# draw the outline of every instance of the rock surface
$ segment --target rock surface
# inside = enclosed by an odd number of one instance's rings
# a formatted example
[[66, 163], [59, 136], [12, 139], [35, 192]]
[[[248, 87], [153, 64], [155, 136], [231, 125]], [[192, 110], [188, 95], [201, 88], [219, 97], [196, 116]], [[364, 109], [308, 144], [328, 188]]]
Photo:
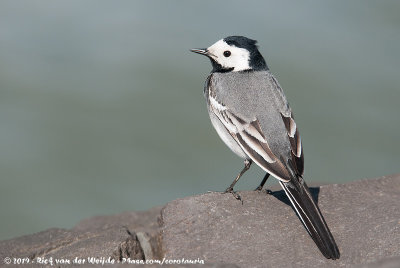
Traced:
[[[143, 212], [128, 212], [115, 215], [93, 217], [82, 221], [70, 230], [53, 228], [39, 233], [0, 242], [0, 267], [6, 267], [5, 258], [28, 258], [30, 262], [39, 260], [48, 261], [52, 258], [53, 266], [58, 266], [54, 260], [70, 260], [72, 264], [64, 264], [63, 267], [93, 267], [98, 265], [89, 265], [87, 257], [93, 257], [100, 264], [110, 258], [121, 261], [112, 267], [125, 267], [121, 262], [124, 257], [133, 260], [161, 259], [164, 257], [171, 260], [192, 259], [200, 259], [205, 261], [206, 265], [171, 265], [175, 267], [340, 267], [374, 268], [379, 267], [395, 268], [400, 266], [400, 174], [375, 179], [365, 180], [339, 185], [328, 185], [312, 188], [321, 209], [341, 251], [341, 259], [334, 261], [325, 259], [321, 254], [291, 208], [283, 191], [278, 190], [270, 194], [263, 192], [240, 192], [243, 204], [230, 194], [210, 193], [180, 199], [170, 202], [163, 208], [159, 207]], [[73, 263], [74, 258], [86, 260], [84, 264]], [[52, 266], [48, 263], [36, 266]]]
[[270, 195], [263, 192], [240, 192], [243, 204], [230, 194], [210, 193], [176, 200], [166, 205], [162, 211], [162, 247], [166, 258], [202, 258], [210, 262], [234, 263], [242, 267], [339, 267], [366, 264], [390, 257], [400, 256], [400, 174], [376, 179], [365, 180], [339, 185], [327, 185], [312, 189], [318, 196], [318, 203], [341, 251], [341, 259], [334, 261], [328, 260], [323, 257], [291, 208], [283, 191], [277, 191]]
[[161, 207], [158, 207], [144, 212], [128, 212], [111, 216], [99, 216], [86, 219], [77, 224], [73, 229], [69, 230], [55, 228], [34, 234], [0, 242], [0, 258], [4, 263], [5, 258], [11, 258], [11, 263], [14, 263], [14, 258], [29, 258], [29, 264], [35, 263], [40, 266], [44, 265], [57, 266], [56, 260], [63, 261], [68, 260], [72, 263], [66, 265], [78, 264], [73, 260], [82, 260], [82, 264], [106, 262], [108, 257], [117, 261], [127, 257], [136, 260], [153, 259], [160, 258], [161, 254], [159, 244], [158, 219]]

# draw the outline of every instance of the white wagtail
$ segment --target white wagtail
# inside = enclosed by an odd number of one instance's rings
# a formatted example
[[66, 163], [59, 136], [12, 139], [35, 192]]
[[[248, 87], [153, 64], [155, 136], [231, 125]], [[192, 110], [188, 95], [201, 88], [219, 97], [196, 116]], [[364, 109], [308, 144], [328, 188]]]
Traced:
[[287, 100], [276, 78], [271, 74], [267, 65], [256, 45], [256, 41], [242, 36], [230, 36], [216, 42], [216, 43], [206, 49], [194, 49], [190, 51], [207, 56], [210, 60], [213, 68], [205, 83], [204, 92], [211, 121], [219, 136], [231, 150], [243, 159], [245, 166], [225, 192], [232, 192], [237, 197], [233, 189], [234, 185], [249, 168], [253, 161], [267, 172], [257, 190], [261, 190], [270, 174], [277, 178], [306, 229], [322, 253], [327, 258], [336, 259], [340, 257], [339, 250], [327, 225], [303, 178], [304, 162], [302, 143], [297, 126]]

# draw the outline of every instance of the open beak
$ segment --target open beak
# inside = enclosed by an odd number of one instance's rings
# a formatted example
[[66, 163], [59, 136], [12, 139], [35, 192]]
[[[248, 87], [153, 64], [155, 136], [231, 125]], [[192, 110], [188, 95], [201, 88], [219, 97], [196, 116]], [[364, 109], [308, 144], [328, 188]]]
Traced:
[[209, 56], [209, 54], [207, 50], [208, 49], [190, 49], [190, 51], [195, 53], [207, 56]]

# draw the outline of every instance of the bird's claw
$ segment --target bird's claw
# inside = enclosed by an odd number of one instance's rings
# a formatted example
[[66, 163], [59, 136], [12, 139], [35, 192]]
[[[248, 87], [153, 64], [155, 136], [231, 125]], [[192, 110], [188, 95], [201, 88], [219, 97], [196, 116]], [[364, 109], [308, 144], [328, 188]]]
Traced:
[[259, 186], [253, 190], [256, 191], [261, 192], [263, 188], [262, 186]]
[[243, 201], [241, 197], [238, 193], [234, 191], [232, 187], [228, 187], [225, 191], [224, 193], [231, 193], [235, 198], [236, 199], [242, 202], [243, 205]]

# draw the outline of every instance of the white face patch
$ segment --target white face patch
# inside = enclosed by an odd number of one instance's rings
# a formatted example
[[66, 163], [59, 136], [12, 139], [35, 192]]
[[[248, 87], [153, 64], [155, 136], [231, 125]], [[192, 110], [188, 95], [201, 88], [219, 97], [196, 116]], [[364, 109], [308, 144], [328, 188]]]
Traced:
[[[228, 69], [230, 68], [234, 68], [233, 71], [241, 71], [251, 69], [249, 65], [250, 59], [250, 55], [249, 51], [243, 48], [239, 48], [235, 46], [231, 46], [226, 43], [222, 38], [206, 50], [211, 54], [209, 56], [224, 68]], [[230, 51], [230, 56], [228, 57], [224, 56], [224, 51]]]

